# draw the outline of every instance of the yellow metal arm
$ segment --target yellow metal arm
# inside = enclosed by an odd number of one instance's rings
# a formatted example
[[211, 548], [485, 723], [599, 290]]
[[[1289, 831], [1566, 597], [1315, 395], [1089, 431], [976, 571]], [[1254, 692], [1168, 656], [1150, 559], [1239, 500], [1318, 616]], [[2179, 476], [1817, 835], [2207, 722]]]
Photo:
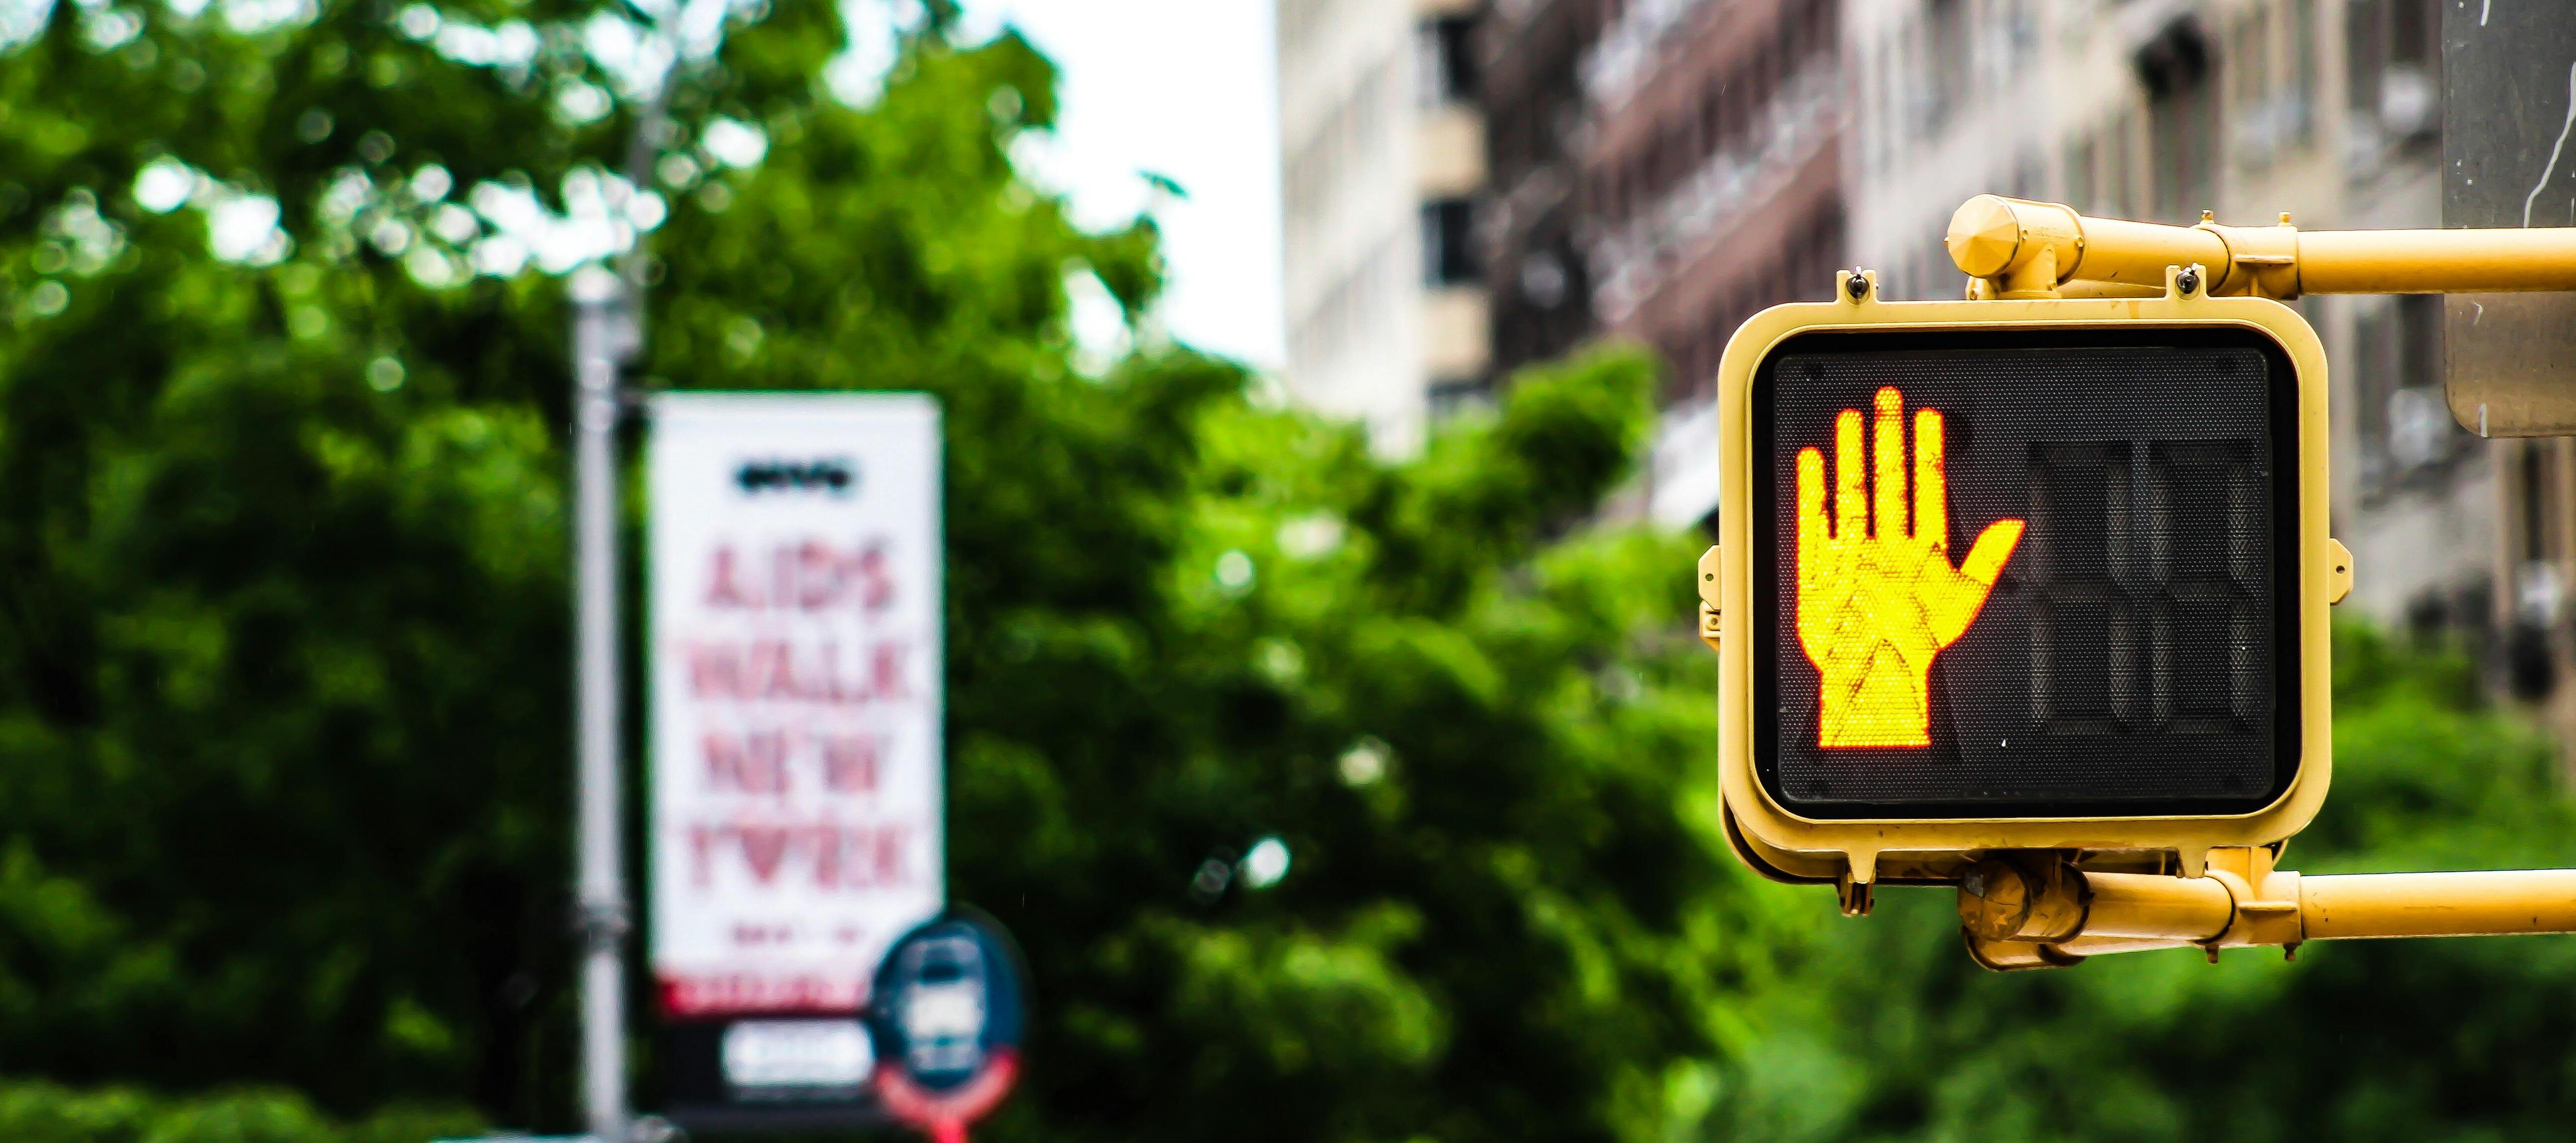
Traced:
[[1996, 297], [2163, 293], [2166, 268], [2200, 266], [2208, 276], [2201, 293], [2290, 299], [2306, 293], [2445, 293], [2576, 290], [2576, 229], [2298, 231], [2284, 214], [2278, 227], [2231, 227], [2207, 219], [2188, 227], [2086, 217], [2065, 205], [1980, 194], [1964, 203], [1952, 218], [1945, 243], [1956, 265]]
[[2294, 947], [2309, 940], [2576, 932], [2576, 870], [2547, 870], [2314, 876], [2274, 869], [2269, 849], [2212, 850], [2206, 877], [2079, 871], [2052, 853], [2011, 853], [1986, 858], [1963, 876], [1958, 904], [1972, 955], [1990, 969], [2065, 966], [2089, 955], [2195, 945], [2210, 950], [2248, 946]]
[[2576, 931], [2576, 870], [2509, 871], [2319, 876], [2302, 878], [2299, 883], [2302, 922], [2308, 939], [2559, 933]]

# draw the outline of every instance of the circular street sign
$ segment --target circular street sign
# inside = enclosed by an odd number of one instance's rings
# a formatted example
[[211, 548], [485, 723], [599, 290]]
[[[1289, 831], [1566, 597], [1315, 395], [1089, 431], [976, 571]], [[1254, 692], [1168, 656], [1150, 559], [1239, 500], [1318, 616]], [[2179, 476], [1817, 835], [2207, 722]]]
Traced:
[[889, 951], [874, 979], [868, 1015], [877, 1058], [873, 1082], [882, 1107], [899, 1118], [931, 1130], [938, 1140], [964, 1139], [963, 1126], [987, 1113], [1009, 1092], [1018, 1071], [1025, 988], [1018, 955], [997, 923], [976, 912], [953, 909], [904, 936]]

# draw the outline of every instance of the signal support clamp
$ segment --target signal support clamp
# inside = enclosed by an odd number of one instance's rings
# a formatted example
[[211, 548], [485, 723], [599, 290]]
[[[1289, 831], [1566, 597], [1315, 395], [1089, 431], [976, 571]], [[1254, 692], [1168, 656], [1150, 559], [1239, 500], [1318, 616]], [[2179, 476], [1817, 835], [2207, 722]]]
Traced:
[[1845, 913], [1867, 913], [1877, 884], [1955, 886], [1970, 954], [1990, 969], [2053, 967], [2101, 953], [2194, 945], [2209, 949], [2341, 938], [2576, 931], [2576, 870], [2303, 877], [2275, 867], [2284, 846], [2323, 806], [2331, 780], [2328, 608], [2351, 590], [2353, 559], [2327, 532], [2326, 357], [2313, 329], [2281, 300], [2304, 293], [2576, 290], [2576, 231], [2301, 233], [2292, 227], [2178, 227], [2086, 218], [2065, 206], [1979, 195], [1953, 216], [1947, 247], [1969, 279], [1965, 301], [1884, 302], [1869, 271], [1841, 272], [1834, 302], [1789, 304], [1756, 314], [1732, 337], [1720, 366], [1721, 541], [1699, 560], [1700, 634], [1720, 657], [1721, 787], [1728, 838], [1741, 859], [1773, 879], [1836, 886]]

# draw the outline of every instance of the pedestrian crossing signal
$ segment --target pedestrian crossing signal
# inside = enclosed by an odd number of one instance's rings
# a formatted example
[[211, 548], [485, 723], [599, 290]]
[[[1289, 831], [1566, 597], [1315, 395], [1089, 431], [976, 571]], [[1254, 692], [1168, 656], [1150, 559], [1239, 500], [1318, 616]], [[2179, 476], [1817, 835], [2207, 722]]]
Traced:
[[2325, 362], [2315, 334], [2293, 310], [2267, 299], [2202, 297], [2175, 286], [2164, 297], [1883, 303], [1866, 276], [1837, 302], [1780, 306], [1750, 319], [1727, 347], [1717, 380], [1724, 486], [1709, 605], [1721, 658], [1723, 792], [1732, 832], [1749, 861], [1792, 879], [1955, 880], [1967, 854], [1996, 848], [2126, 851], [2145, 864], [2189, 849], [2274, 842], [2302, 828], [2323, 798], [2329, 773], [2325, 610], [2350, 574], [2326, 530]]

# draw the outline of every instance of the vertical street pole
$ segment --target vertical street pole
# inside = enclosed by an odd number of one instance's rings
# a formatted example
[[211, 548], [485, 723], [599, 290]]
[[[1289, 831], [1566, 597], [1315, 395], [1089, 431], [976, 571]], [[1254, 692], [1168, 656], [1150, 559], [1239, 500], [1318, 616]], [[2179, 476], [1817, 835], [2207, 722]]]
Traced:
[[[2443, 4], [2441, 18], [2443, 227], [2501, 229], [2576, 227], [2576, 105], [2576, 6], [2564, 4]], [[2447, 300], [2443, 347], [2449, 405], [2462, 427], [2483, 437], [2564, 436], [2576, 431], [2576, 294], [2557, 292], [2453, 294]]]
[[[2443, 226], [2447, 228], [2507, 229], [2576, 227], [2576, 11], [2576, 4], [2441, 4]], [[2567, 473], [2576, 445], [2568, 440], [2514, 439], [2488, 444], [2498, 510], [2491, 622], [2502, 639], [2508, 668], [2540, 703], [2539, 717], [2559, 738], [2561, 775], [2576, 778], [2576, 646], [2563, 601], [2566, 585], [2576, 581], [2576, 553], [2565, 540], [2576, 507]], [[2483, 438], [2565, 437], [2576, 432], [2576, 292], [2450, 294], [2442, 338], [2447, 400], [2455, 420]]]
[[630, 915], [623, 881], [618, 728], [616, 490], [615, 438], [620, 364], [636, 347], [628, 284], [617, 274], [591, 267], [573, 278], [575, 387], [573, 409], [575, 511], [578, 909], [582, 942], [582, 1046], [584, 1105], [588, 1130], [601, 1143], [628, 1143], [629, 1133], [626, 1083], [623, 956]]
[[[599, 1143], [630, 1143], [634, 1133], [626, 1081], [624, 953], [632, 919], [623, 876], [622, 795], [619, 724], [618, 492], [615, 435], [621, 413], [620, 370], [642, 350], [646, 260], [643, 235], [639, 232], [614, 271], [586, 266], [569, 281], [574, 310], [573, 407], [575, 529], [578, 912], [583, 955], [581, 997], [583, 1102], [588, 1132]], [[652, 161], [662, 143], [674, 76], [665, 74], [653, 97], [637, 115], [624, 170], [633, 193], [645, 193], [651, 184]]]

